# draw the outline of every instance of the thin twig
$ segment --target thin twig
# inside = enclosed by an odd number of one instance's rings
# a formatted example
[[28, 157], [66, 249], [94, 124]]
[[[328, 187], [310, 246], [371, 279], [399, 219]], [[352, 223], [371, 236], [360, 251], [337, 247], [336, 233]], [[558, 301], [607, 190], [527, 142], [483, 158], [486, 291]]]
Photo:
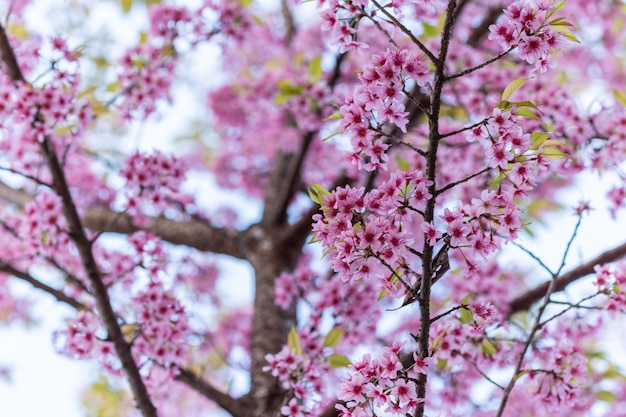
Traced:
[[372, 0], [372, 3], [388, 18], [404, 33], [410, 38], [412, 42], [416, 44], [424, 54], [428, 56], [432, 63], [439, 66], [439, 60], [420, 40], [416, 38], [414, 34], [405, 26], [394, 16], [390, 13], [381, 5], [376, 0]]
[[467, 131], [484, 124], [489, 120], [489, 118], [485, 118], [479, 122], [473, 124], [469, 126], [464, 127], [454, 131], [442, 134], [440, 134], [439, 138], [440, 140], [450, 136], [452, 136], [462, 132]]
[[435, 191], [435, 195], [437, 195], [437, 196], [450, 189], [468, 181], [487, 172], [492, 168], [488, 167], [469, 176], [457, 181], [448, 184], [440, 189]]
[[512, 245], [517, 247], [521, 250], [527, 254], [532, 258], [551, 276], [555, 275], [555, 274], [541, 259], [528, 249], [524, 247], [516, 241], [512, 241], [511, 243]]
[[450, 80], [464, 76], [476, 71], [487, 66], [492, 63], [497, 61], [507, 55], [519, 45], [513, 45], [507, 50], [478, 65], [467, 69], [457, 73], [447, 76], [447, 80]]
[[438, 315], [431, 318], [430, 321], [431, 324], [450, 314], [455, 311], [456, 311], [460, 309], [467, 309], [469, 305], [463, 304], [453, 307], [446, 311]]
[[479, 368], [475, 362], [471, 360], [465, 355], [461, 354], [460, 356], [467, 362], [484, 378], [489, 382], [504, 392], [505, 388], [503, 386], [496, 382]]
[[[583, 306], [582, 303], [594, 298], [603, 293], [602, 292], [598, 292], [585, 297], [575, 304], [568, 303], [568, 307], [563, 310], [540, 323], [541, 328], [542, 327], [549, 322], [561, 316], [567, 312], [573, 309], [586, 309], [591, 310], [600, 309], [599, 307], [589, 306]], [[556, 301], [551, 300], [551, 304], [564, 304], [564, 303]]]

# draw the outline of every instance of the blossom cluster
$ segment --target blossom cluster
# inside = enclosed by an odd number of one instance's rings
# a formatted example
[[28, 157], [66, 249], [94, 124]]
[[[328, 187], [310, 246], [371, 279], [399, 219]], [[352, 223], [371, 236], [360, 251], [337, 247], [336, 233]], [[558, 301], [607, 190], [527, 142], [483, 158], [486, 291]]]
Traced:
[[[132, 346], [132, 352], [144, 366], [148, 361], [165, 367], [181, 363], [184, 356], [190, 330], [184, 308], [172, 293], [164, 289], [162, 284], [151, 282], [147, 288], [134, 296], [131, 301], [137, 309], [136, 322], [122, 325], [124, 336]], [[57, 332], [56, 337], [60, 350], [67, 355], [79, 359], [98, 359], [102, 366], [114, 375], [120, 375], [121, 368], [111, 341], [107, 339], [103, 324], [98, 316], [91, 311], [78, 311], [76, 316], [68, 320], [65, 329]]]
[[377, 415], [374, 410], [380, 409], [389, 415], [403, 416], [414, 413], [419, 405], [425, 401], [417, 396], [416, 377], [422, 373], [427, 373], [430, 362], [430, 358], [421, 358], [414, 354], [415, 365], [408, 370], [402, 365], [400, 355], [402, 347], [399, 343], [385, 348], [379, 359], [373, 358], [367, 353], [358, 363], [351, 365], [349, 374], [341, 383], [338, 398], [346, 403], [335, 406], [343, 417], [369, 417]]
[[127, 196], [126, 208], [130, 214], [138, 214], [146, 210], [151, 214], [156, 215], [162, 214], [166, 209], [174, 207], [178, 204], [184, 204], [189, 201], [189, 196], [180, 191], [181, 186], [185, 178], [186, 166], [182, 160], [173, 156], [166, 155], [158, 150], [151, 154], [135, 153], [126, 160], [124, 167], [120, 170], [120, 174], [126, 181], [125, 187]]
[[550, 56], [550, 51], [560, 49], [565, 44], [565, 36], [549, 25], [563, 21], [549, 21], [556, 11], [557, 4], [550, 0], [534, 0], [530, 2], [513, 2], [504, 10], [505, 17], [497, 23], [489, 27], [491, 33], [488, 39], [496, 41], [506, 50], [510, 50], [517, 46], [519, 58], [529, 64], [534, 65], [534, 69], [544, 72], [551, 68], [556, 67], [556, 63]]
[[323, 339], [317, 331], [300, 330], [296, 333], [299, 347], [285, 346], [276, 354], [268, 354], [265, 358], [269, 364], [262, 369], [268, 371], [280, 381], [282, 385], [292, 396], [287, 404], [281, 408], [281, 414], [290, 417], [300, 417], [305, 414], [316, 415], [323, 410], [324, 404], [319, 402], [320, 397], [328, 397], [328, 391], [330, 387], [328, 379], [332, 375], [331, 361], [333, 356], [328, 354]]
[[322, 197], [322, 214], [315, 214], [313, 229], [315, 233], [315, 239], [321, 241], [323, 248], [330, 258], [333, 269], [339, 273], [342, 281], [349, 283], [376, 276], [379, 280], [379, 285], [392, 293], [396, 293], [394, 270], [400, 268], [408, 273], [399, 273], [407, 281], [417, 278], [406, 266], [410, 259], [416, 258], [408, 249], [414, 240], [402, 225], [406, 222], [416, 221], [415, 215], [423, 210], [430, 195], [427, 190], [429, 183], [419, 171], [393, 173], [390, 179], [374, 190], [366, 194], [363, 188], [341, 187]]
[[184, 358], [190, 330], [185, 309], [178, 300], [171, 292], [164, 289], [162, 284], [151, 282], [146, 289], [135, 296], [132, 301], [133, 305], [137, 307], [137, 327], [134, 337], [133, 352], [138, 355], [146, 357], [161, 365], [168, 366], [172, 364], [180, 364]]
[[43, 191], [36, 196], [34, 200], [26, 204], [23, 215], [18, 218], [17, 234], [22, 240], [22, 244], [26, 253], [48, 256], [56, 253], [59, 248], [69, 247], [70, 238], [62, 227], [65, 222], [60, 198], [55, 194], [49, 191]]
[[385, 167], [388, 157], [386, 151], [390, 145], [384, 141], [385, 137], [382, 126], [387, 121], [405, 133], [409, 114], [406, 110], [404, 102], [407, 93], [405, 88], [412, 83], [423, 87], [431, 78], [425, 58], [407, 49], [387, 49], [386, 53], [379, 55], [372, 55], [370, 64], [358, 75], [361, 82], [352, 96], [348, 96], [340, 109], [341, 119], [341, 128], [350, 134], [354, 153], [353, 159], [361, 166], [361, 161], [364, 160], [363, 169], [370, 171]]

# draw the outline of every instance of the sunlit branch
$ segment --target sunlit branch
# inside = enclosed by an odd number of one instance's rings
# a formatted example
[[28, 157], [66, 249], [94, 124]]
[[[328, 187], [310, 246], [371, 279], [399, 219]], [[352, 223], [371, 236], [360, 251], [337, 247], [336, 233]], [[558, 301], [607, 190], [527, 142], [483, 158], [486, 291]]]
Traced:
[[597, 310], [601, 307], [589, 306], [585, 306], [581, 304], [598, 296], [603, 292], [597, 292], [581, 299], [581, 300], [574, 304], [572, 303], [565, 303], [551, 300], [550, 303], [553, 304], [558, 304], [567, 305], [568, 307], [559, 312], [547, 319], [540, 323], [541, 328], [542, 327], [549, 322], [561, 316], [569, 311], [573, 309], [578, 309]]
[[529, 256], [534, 260], [551, 276], [555, 274], [540, 258], [531, 251], [523, 246], [519, 243], [515, 241], [513, 241], [510, 243], [514, 246], [515, 246], [521, 250]]
[[184, 368], [177, 368], [178, 373], [175, 377], [175, 379], [185, 384], [206, 398], [214, 402], [229, 413], [234, 417], [245, 417], [249, 415], [246, 409], [246, 405], [239, 399], [235, 399], [217, 389], [208, 382], [191, 371]]
[[469, 176], [457, 181], [448, 184], [440, 189], [435, 191], [435, 195], [439, 195], [446, 191], [455, 187], [470, 180], [487, 172], [492, 169], [489, 167], [487, 167]]
[[445, 133], [440, 135], [439, 139], [443, 139], [447, 137], [453, 136], [460, 133], [467, 131], [484, 124], [490, 119], [486, 118], [482, 120], [469, 126], [464, 127], [450, 132]]
[[21, 271], [6, 263], [0, 263], [0, 270], [28, 283], [34, 287], [54, 297], [58, 301], [66, 304], [78, 310], [89, 310], [88, 307], [74, 298], [69, 296], [62, 291], [54, 288], [38, 280], [26, 272]]
[[504, 387], [495, 381], [480, 369], [476, 363], [468, 358], [468, 357], [460, 352], [457, 353], [476, 370], [483, 378], [496, 387], [503, 391], [505, 390], [505, 387]]
[[[81, 220], [86, 228], [98, 233], [108, 232], [112, 233], [129, 234], [142, 230], [150, 232], [164, 240], [174, 244], [180, 244], [203, 251], [229, 255], [241, 259], [246, 259], [246, 250], [248, 243], [246, 232], [212, 226], [206, 221], [194, 219], [188, 221], [180, 220], [173, 220], [162, 217], [148, 217], [146, 225], [138, 226], [134, 224], [133, 217], [126, 213], [114, 211], [103, 207], [84, 208]], [[11, 203], [21, 208], [33, 200], [34, 196], [23, 191], [14, 189], [0, 182], [0, 199]]]
[[[594, 266], [601, 265], [619, 260], [626, 256], [626, 242], [616, 247], [603, 253], [595, 258], [558, 277], [555, 286], [555, 292], [562, 291], [568, 285], [590, 274], [594, 273]], [[509, 317], [517, 312], [527, 310], [544, 295], [552, 281], [540, 285], [515, 299], [509, 303]]]
[[404, 33], [410, 38], [412, 42], [416, 44], [424, 54], [428, 56], [431, 61], [436, 65], [439, 65], [439, 60], [415, 35], [384, 7], [379, 3], [375, 0], [372, 0], [372, 3], [388, 18]]
[[450, 80], [464, 76], [476, 71], [489, 65], [501, 59], [517, 48], [517, 45], [513, 45], [507, 50], [476, 66], [467, 69], [457, 73], [447, 76], [447, 79]]
[[391, 36], [387, 30], [383, 28], [379, 21], [377, 20], [372, 16], [366, 12], [364, 7], [362, 7], [360, 11], [364, 14], [363, 15], [370, 19], [377, 29], [386, 36], [389, 41], [389, 43], [396, 47], [397, 49], [401, 49], [400, 48], [399, 46]]
[[438, 315], [431, 318], [430, 321], [431, 324], [441, 319], [442, 318], [447, 316], [455, 311], [462, 309], [466, 309], [469, 307], [465, 304], [462, 304], [457, 306], [453, 307], [446, 311]]
[[540, 329], [542, 316], [546, 308], [550, 303], [550, 298], [552, 294], [556, 290], [557, 276], [554, 274], [543, 297], [543, 302], [538, 311], [531, 331], [527, 337], [521, 352], [520, 353], [514, 372], [504, 392], [496, 417], [501, 417], [506, 407], [510, 395], [518, 379], [526, 353], [528, 350], [533, 340], [535, 335]]

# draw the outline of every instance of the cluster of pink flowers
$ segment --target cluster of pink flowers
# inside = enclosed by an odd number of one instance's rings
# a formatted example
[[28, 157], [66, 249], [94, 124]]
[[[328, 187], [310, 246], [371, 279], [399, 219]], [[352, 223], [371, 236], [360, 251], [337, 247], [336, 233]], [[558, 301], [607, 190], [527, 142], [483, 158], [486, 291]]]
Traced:
[[118, 77], [119, 89], [125, 98], [119, 105], [122, 115], [129, 120], [145, 118], [155, 112], [157, 104], [160, 99], [170, 100], [170, 86], [172, 81], [177, 59], [176, 55], [172, 49], [147, 43], [143, 43], [130, 49], [121, 59], [121, 63], [124, 70]]
[[424, 86], [429, 81], [430, 77], [426, 61], [422, 56], [406, 49], [396, 50], [388, 49], [383, 55], [373, 55], [370, 63], [359, 76], [361, 83], [352, 96], [347, 97], [345, 102], [340, 109], [341, 117], [341, 128], [345, 131], [349, 131], [354, 152], [354, 160], [361, 166], [361, 161], [365, 160], [364, 169], [370, 171], [385, 167], [388, 158], [386, 151], [389, 146], [384, 140], [385, 135], [382, 130], [383, 123], [389, 122], [405, 133], [408, 120], [404, 102], [406, 86], [413, 82], [420, 86]]
[[62, 352], [71, 357], [79, 359], [89, 359], [95, 356], [99, 346], [106, 343], [105, 352], [110, 348], [113, 355], [112, 346], [108, 343], [102, 342], [102, 325], [100, 319], [94, 314], [87, 311], [79, 311], [77, 315], [68, 321], [65, 330], [59, 331], [56, 335], [57, 340], [62, 339], [63, 343], [61, 348]]
[[55, 194], [49, 191], [43, 191], [36, 196], [34, 200], [30, 202], [25, 206], [23, 215], [18, 218], [17, 234], [21, 238], [25, 251], [34, 255], [36, 254], [49, 256], [57, 252], [59, 247], [66, 247], [70, 245], [70, 240], [68, 236], [61, 227], [65, 221], [63, 214], [60, 198]]
[[427, 373], [430, 362], [429, 358], [422, 359], [414, 355], [415, 365], [407, 371], [400, 361], [401, 344], [395, 344], [385, 348], [380, 358], [376, 359], [367, 354], [357, 363], [350, 366], [350, 372], [341, 384], [338, 399], [344, 401], [345, 405], [340, 404], [336, 406], [342, 417], [371, 417], [377, 415], [376, 410], [381, 410], [390, 415], [404, 416], [415, 412], [419, 404], [423, 403], [424, 399], [417, 396], [416, 377], [421, 373]]
[[[137, 294], [131, 301], [137, 310], [136, 322], [121, 327], [125, 337], [131, 344], [133, 353], [141, 364], [153, 363], [166, 367], [181, 363], [186, 352], [187, 341], [190, 331], [185, 310], [177, 299], [159, 283], [151, 282], [147, 289]], [[112, 344], [106, 337], [106, 332], [100, 320], [94, 313], [87, 311], [79, 311], [77, 315], [69, 320], [65, 329], [56, 333], [56, 339], [62, 352], [69, 356], [79, 359], [98, 359], [103, 367], [114, 375], [121, 375], [121, 368]]]
[[149, 154], [135, 153], [126, 160], [125, 165], [120, 171], [120, 175], [126, 180], [127, 201], [126, 208], [130, 214], [139, 214], [146, 210], [149, 214], [156, 215], [162, 214], [166, 209], [186, 204], [190, 200], [189, 196], [180, 191], [181, 185], [185, 179], [186, 166], [184, 162], [178, 158], [166, 155], [159, 151]]
[[598, 291], [608, 296], [609, 299], [604, 308], [611, 314], [626, 312], [626, 293], [624, 289], [626, 286], [626, 264], [623, 262], [614, 264], [596, 265], [594, 268], [596, 281], [595, 281]]
[[14, 140], [3, 140], [0, 144], [0, 150], [4, 151], [7, 159], [7, 165], [14, 170], [38, 178], [47, 179], [39, 151], [39, 144], [48, 137], [56, 147], [63, 148], [76, 143], [76, 138], [84, 133], [92, 118], [91, 107], [87, 101], [78, 97], [79, 76], [59, 70], [52, 73], [52, 78], [43, 88], [21, 83], [15, 85], [6, 75], [0, 76], [0, 131], [4, 137], [10, 135]]
[[549, 19], [554, 15], [556, 3], [551, 0], [534, 0], [530, 2], [512, 2], [505, 11], [505, 17], [496, 24], [489, 27], [491, 33], [488, 39], [497, 41], [505, 51], [517, 45], [519, 58], [529, 64], [534, 65], [534, 69], [544, 72], [557, 66], [550, 56], [550, 52], [563, 46], [565, 39], [564, 35], [551, 27]]
[[146, 357], [161, 365], [168, 366], [172, 364], [179, 364], [184, 358], [188, 344], [187, 339], [191, 333], [184, 307], [170, 291], [166, 291], [161, 283], [151, 282], [146, 290], [141, 292], [131, 300], [137, 311], [137, 326], [136, 337], [133, 344], [133, 352], [138, 355]]
[[[380, 303], [373, 302], [379, 293], [371, 280], [349, 285], [331, 277], [323, 278], [310, 267], [311, 255], [305, 252], [294, 272], [281, 274], [276, 283], [276, 303], [287, 309], [291, 307], [294, 299], [304, 300], [310, 307], [308, 322], [297, 331], [301, 352], [297, 354], [292, 346], [285, 346], [279, 354], [266, 356], [270, 365], [265, 369], [281, 380], [285, 388], [293, 392], [294, 396], [282, 410], [283, 415], [297, 416], [299, 412], [315, 415], [336, 398], [336, 394], [333, 390], [337, 383], [336, 375], [331, 368], [347, 366], [349, 362], [345, 355], [350, 347], [374, 341], [376, 331], [376, 321], [381, 315]], [[320, 334], [320, 328], [328, 326], [329, 322], [334, 326], [325, 336]]]
[[580, 325], [575, 323], [571, 323], [572, 330], [564, 331], [555, 326], [542, 330], [542, 339], [547, 342], [533, 346], [533, 355], [525, 360], [522, 369], [527, 379], [528, 389], [532, 390], [532, 395], [541, 400], [544, 406], [553, 411], [565, 407], [576, 408], [577, 404], [588, 401], [584, 394], [590, 385], [589, 359], [581, 348], [572, 343], [570, 338], [564, 337], [567, 332], [575, 334], [580, 337], [587, 333], [597, 337], [592, 319], [589, 324]]
[[324, 403], [319, 402], [320, 397], [327, 397], [330, 386], [329, 382], [333, 374], [331, 367], [331, 356], [328, 351], [329, 347], [324, 347], [324, 338], [316, 331], [301, 330], [297, 332], [302, 352], [297, 352], [295, 348], [285, 345], [282, 350], [274, 355], [268, 354], [265, 358], [269, 364], [263, 369], [272, 373], [293, 396], [287, 405], [281, 408], [281, 414], [290, 417], [298, 417], [304, 414], [316, 415], [324, 409]]
[[315, 215], [313, 228], [316, 240], [320, 240], [325, 251], [330, 257], [333, 269], [338, 272], [343, 281], [357, 281], [374, 276], [378, 278], [381, 286], [387, 290], [396, 293], [395, 278], [391, 272], [400, 267], [400, 275], [408, 281], [415, 277], [406, 266], [409, 259], [415, 258], [408, 249], [414, 240], [403, 226], [404, 223], [418, 220], [414, 217], [422, 212], [430, 195], [427, 189], [429, 184], [421, 171], [395, 173], [378, 188], [366, 194], [363, 188], [341, 187], [322, 197], [322, 214]]

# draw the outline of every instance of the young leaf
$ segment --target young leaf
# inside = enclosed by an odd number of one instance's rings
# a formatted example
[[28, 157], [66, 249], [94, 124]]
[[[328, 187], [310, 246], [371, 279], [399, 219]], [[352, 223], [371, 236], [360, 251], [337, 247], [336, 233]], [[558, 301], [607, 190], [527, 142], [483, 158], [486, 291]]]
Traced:
[[329, 331], [326, 336], [324, 340], [324, 346], [327, 347], [335, 347], [341, 340], [344, 333], [344, 330], [335, 327]]
[[331, 368], [336, 369], [334, 368], [346, 367], [352, 364], [351, 363], [351, 362], [346, 356], [337, 354], [332, 354], [328, 357]]
[[535, 119], [539, 119], [539, 118], [533, 111], [526, 107], [521, 107], [516, 110], [515, 114], [522, 117]]
[[514, 93], [516, 91], [527, 81], [530, 79], [528, 78], [522, 78], [515, 80], [511, 81], [503, 91], [501, 100], [504, 101], [508, 101], [508, 100]]
[[613, 95], [616, 101], [623, 105], [625, 108], [626, 106], [626, 93], [617, 90], [613, 90]]
[[531, 135], [531, 140], [533, 145], [531, 147], [532, 150], [537, 150], [551, 135], [550, 133], [544, 132], [532, 132]]
[[496, 349], [494, 345], [488, 340], [484, 340], [484, 341], [481, 346], [481, 352], [488, 356], [492, 356], [496, 353]]
[[296, 331], [295, 328], [292, 327], [288, 335], [288, 346], [290, 350], [295, 351], [296, 356], [297, 355], [301, 355], [302, 353], [301, 345], [300, 343], [299, 336]]
[[123, 12], [127, 14], [130, 10], [132, 6], [133, 0], [120, 0], [121, 7]]
[[323, 138], [322, 141], [326, 141], [332, 138], [333, 137], [338, 135], [342, 133], [342, 131], [340, 130], [338, 130]]
[[323, 119], [324, 121], [333, 120], [340, 120], [341, 118], [341, 113], [338, 111]]
[[571, 41], [576, 43], [581, 44], [580, 40], [577, 39], [570, 30], [565, 27], [564, 27], [561, 32], [565, 37], [567, 39]]
[[311, 60], [308, 67], [308, 74], [310, 78], [314, 81], [319, 81], [322, 75], [321, 60], [321, 56], [318, 55]]
[[460, 319], [461, 323], [465, 324], [474, 322], [474, 319], [472, 311], [468, 308], [461, 308], [460, 311]]
[[557, 148], [553, 147], [545, 147], [540, 150], [540, 154], [554, 160], [560, 159], [564, 157], [568, 157], [568, 158], [572, 159], [571, 156], [562, 151]]

